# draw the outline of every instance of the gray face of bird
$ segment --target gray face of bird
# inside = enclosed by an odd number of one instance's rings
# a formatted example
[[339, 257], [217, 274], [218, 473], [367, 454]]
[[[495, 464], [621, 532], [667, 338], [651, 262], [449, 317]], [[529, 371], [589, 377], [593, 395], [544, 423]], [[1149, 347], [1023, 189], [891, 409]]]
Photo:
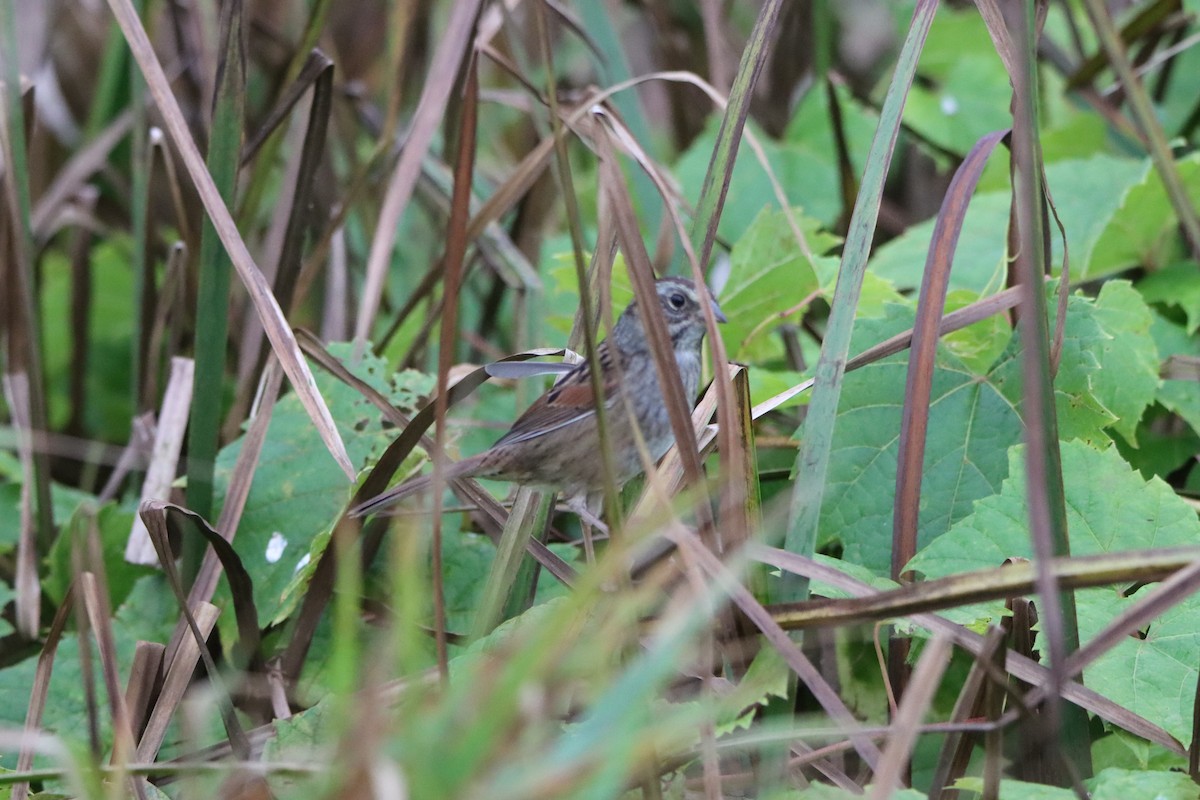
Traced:
[[[698, 350], [706, 331], [701, 297], [692, 281], [679, 278], [665, 278], [656, 282], [656, 291], [662, 315], [667, 327], [668, 333], [676, 350]], [[646, 338], [642, 332], [638, 306], [636, 301], [629, 305], [614, 327], [612, 336], [616, 345], [626, 352], [630, 349], [647, 350]], [[714, 314], [719, 322], [725, 322], [725, 316], [704, 289], [703, 299], [712, 303]]]

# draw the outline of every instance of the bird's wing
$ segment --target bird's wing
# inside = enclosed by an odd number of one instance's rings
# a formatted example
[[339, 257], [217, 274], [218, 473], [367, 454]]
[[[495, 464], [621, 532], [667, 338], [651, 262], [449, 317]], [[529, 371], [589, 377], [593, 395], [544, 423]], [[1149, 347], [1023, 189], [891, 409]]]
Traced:
[[[497, 441], [495, 446], [508, 445], [527, 441], [590, 418], [595, 414], [590, 363], [582, 362], [576, 366], [526, 410], [505, 435]], [[603, 389], [607, 407], [615, 396], [618, 372], [612, 362], [613, 356], [606, 340], [597, 347], [597, 356], [605, 382]]]

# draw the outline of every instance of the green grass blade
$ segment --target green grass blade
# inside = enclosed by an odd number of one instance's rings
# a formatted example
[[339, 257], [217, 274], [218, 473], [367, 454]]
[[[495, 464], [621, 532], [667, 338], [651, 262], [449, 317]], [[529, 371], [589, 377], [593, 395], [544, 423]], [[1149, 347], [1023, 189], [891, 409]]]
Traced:
[[[880, 114], [880, 119], [866, 163], [862, 184], [849, 226], [826, 334], [816, 369], [813, 393], [802, 433], [802, 442], [796, 464], [796, 480], [792, 494], [784, 548], [810, 557], [814, 551], [836, 416], [853, 324], [877, 221], [884, 185], [901, 124], [901, 116], [917, 63], [937, 7], [933, 0], [921, 0], [917, 6]], [[807, 594], [808, 582], [796, 576], [785, 576], [781, 601], [802, 600]]]
[[[228, 308], [231, 280], [230, 261], [210, 220], [205, 218], [201, 233], [195, 350], [197, 391], [194, 397], [189, 432], [187, 502], [190, 509], [205, 517], [212, 517], [213, 473], [219, 438], [221, 415], [220, 389], [225, 376], [228, 329]], [[245, 60], [242, 23], [242, 2], [231, 2], [222, 8], [222, 57], [206, 164], [222, 199], [230, 207], [235, 192], [240, 153], [245, 91]], [[184, 573], [188, 583], [194, 577], [202, 556], [202, 547], [197, 544], [184, 550]]]

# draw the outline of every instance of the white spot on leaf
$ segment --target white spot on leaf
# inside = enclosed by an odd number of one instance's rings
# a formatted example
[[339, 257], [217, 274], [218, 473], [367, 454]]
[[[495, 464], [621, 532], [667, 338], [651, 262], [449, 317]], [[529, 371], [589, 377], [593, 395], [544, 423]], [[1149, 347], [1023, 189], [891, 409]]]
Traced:
[[277, 563], [282, 556], [287, 544], [287, 540], [277, 531], [271, 535], [267, 546], [265, 555], [268, 563]]

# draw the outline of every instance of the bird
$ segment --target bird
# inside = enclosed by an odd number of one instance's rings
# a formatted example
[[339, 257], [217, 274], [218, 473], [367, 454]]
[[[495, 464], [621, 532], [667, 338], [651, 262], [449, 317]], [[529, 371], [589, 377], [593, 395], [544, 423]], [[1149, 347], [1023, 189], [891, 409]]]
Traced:
[[[441, 476], [447, 481], [465, 477], [491, 478], [545, 490], [560, 491], [585, 522], [603, 527], [587, 508], [587, 497], [604, 489], [604, 469], [591, 373], [593, 364], [587, 360], [574, 365], [547, 392], [537, 399], [493, 446], [481, 453], [446, 466]], [[597, 345], [595, 354], [605, 398], [604, 428], [612, 456], [614, 477], [618, 487], [643, 471], [643, 464], [632, 422], [634, 418], [651, 461], [659, 460], [675, 441], [640, 309], [635, 299], [620, 315], [607, 338]], [[728, 320], [706, 288], [680, 276], [657, 279], [655, 290], [687, 398], [694, 403], [702, 372], [701, 346], [706, 330], [702, 303], [708, 302], [718, 323]], [[427, 488], [433, 482], [429, 475], [412, 478], [351, 509], [351, 516], [360, 517], [385, 511], [404, 498]]]

